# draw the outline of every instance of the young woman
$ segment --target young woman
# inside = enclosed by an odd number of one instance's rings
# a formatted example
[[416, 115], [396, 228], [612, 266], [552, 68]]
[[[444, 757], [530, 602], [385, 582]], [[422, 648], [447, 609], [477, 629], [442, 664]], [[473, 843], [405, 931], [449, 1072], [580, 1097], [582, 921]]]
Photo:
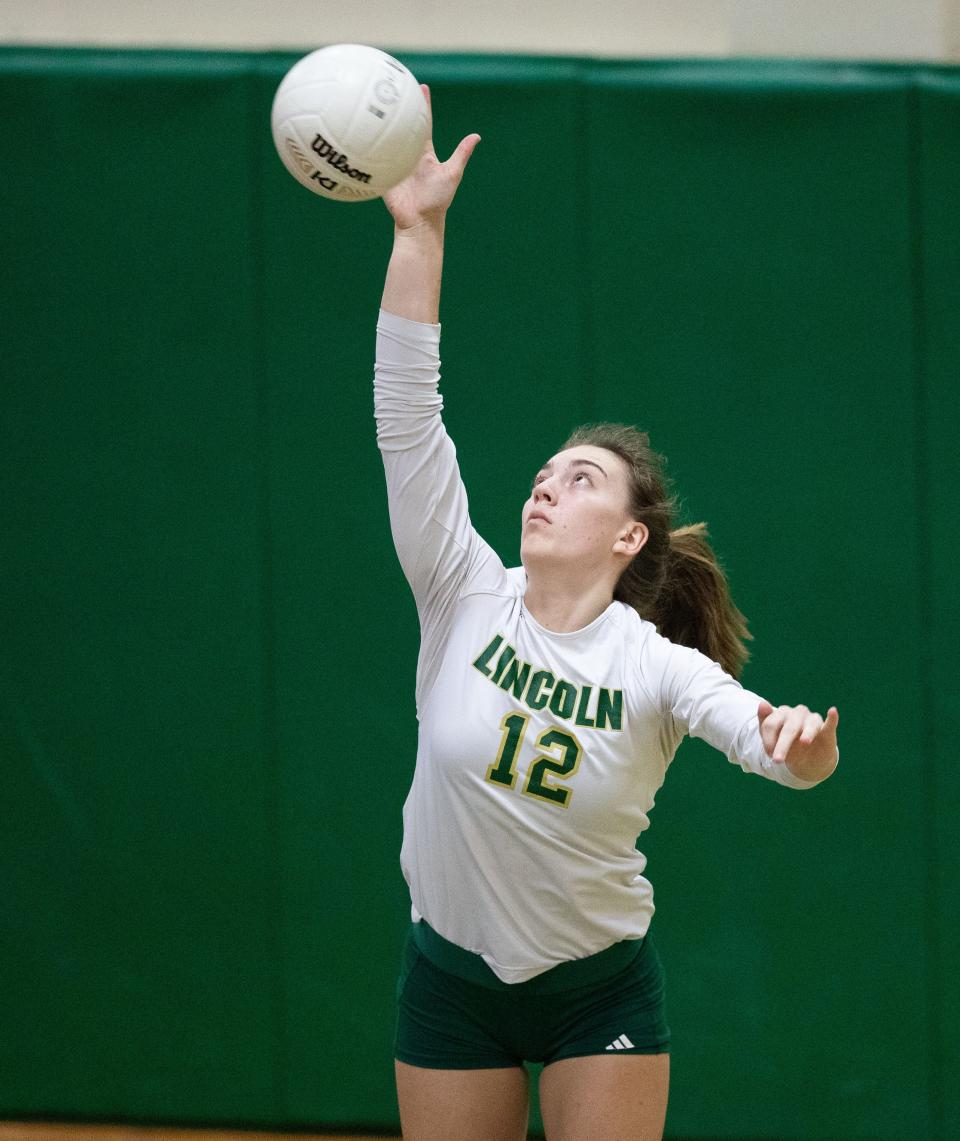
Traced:
[[479, 136], [469, 134], [443, 164], [429, 144], [414, 175], [384, 197], [396, 227], [378, 327], [375, 401], [395, 546], [416, 600], [422, 633], [415, 694], [420, 728], [416, 772], [404, 810], [403, 870], [411, 891], [413, 920], [398, 987], [396, 1077], [405, 1141], [521, 1141], [526, 1136], [528, 1097], [525, 1061], [543, 1062], [539, 1097], [548, 1141], [632, 1141], [661, 1138], [667, 1102], [669, 1032], [664, 1021], [662, 972], [651, 935], [652, 892], [636, 842], [676, 749], [686, 733], [704, 738], [745, 769], [793, 788], [808, 788], [830, 775], [837, 762], [835, 707], [824, 718], [802, 706], [777, 708], [738, 685], [745, 629], [700, 527], [671, 531], [671, 507], [656, 460], [641, 432], [612, 424], [581, 430], [539, 468], [521, 515], [521, 567], [508, 571], [471, 525], [454, 449], [443, 428], [438, 387], [439, 302], [445, 217]]

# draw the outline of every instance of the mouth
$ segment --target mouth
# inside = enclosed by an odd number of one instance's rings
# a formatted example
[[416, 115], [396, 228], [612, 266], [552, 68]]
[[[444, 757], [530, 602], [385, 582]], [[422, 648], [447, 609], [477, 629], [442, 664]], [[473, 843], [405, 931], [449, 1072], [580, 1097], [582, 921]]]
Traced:
[[532, 512], [526, 521], [528, 525], [536, 521], [544, 522], [549, 525], [550, 521], [542, 512]]

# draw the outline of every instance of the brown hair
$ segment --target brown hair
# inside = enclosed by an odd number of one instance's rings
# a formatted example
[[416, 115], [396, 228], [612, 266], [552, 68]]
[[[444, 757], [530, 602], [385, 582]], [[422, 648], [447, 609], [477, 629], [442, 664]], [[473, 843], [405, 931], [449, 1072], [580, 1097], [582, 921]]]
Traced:
[[630, 471], [631, 517], [647, 526], [650, 537], [619, 578], [613, 597], [634, 607], [642, 617], [654, 623], [662, 635], [674, 642], [697, 649], [718, 663], [729, 673], [738, 678], [749, 656], [745, 641], [751, 637], [744, 616], [733, 603], [722, 567], [708, 541], [704, 522], [672, 529], [677, 504], [664, 471], [665, 459], [651, 449], [647, 434], [631, 426], [610, 423], [587, 424], [575, 430], [561, 450], [580, 445], [590, 445], [607, 449], [622, 458]]

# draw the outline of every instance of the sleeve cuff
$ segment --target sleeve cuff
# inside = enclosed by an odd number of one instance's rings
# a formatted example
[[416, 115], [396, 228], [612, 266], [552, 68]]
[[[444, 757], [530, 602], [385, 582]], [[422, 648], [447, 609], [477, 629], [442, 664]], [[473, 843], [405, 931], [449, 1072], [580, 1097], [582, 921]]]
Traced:
[[440, 334], [441, 325], [421, 322], [402, 317], [380, 308], [378, 318], [378, 329], [414, 337], [418, 335], [435, 338]]

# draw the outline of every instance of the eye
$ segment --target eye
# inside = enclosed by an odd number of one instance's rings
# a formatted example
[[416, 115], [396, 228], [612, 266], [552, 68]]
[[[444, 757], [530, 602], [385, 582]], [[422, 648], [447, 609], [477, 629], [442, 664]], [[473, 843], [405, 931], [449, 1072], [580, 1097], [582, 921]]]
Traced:
[[573, 482], [583, 481], [590, 484], [590, 478], [588, 474], [584, 471], [579, 471], [574, 474], [573, 478]]

